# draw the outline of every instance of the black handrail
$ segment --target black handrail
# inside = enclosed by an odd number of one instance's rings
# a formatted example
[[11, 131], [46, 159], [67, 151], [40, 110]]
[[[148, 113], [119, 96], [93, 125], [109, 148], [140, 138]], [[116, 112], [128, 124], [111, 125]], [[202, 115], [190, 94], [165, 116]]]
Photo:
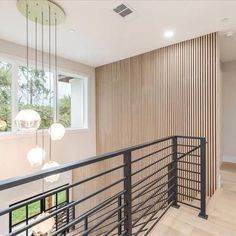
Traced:
[[[53, 211], [48, 215], [33, 221], [29, 224], [12, 231], [9, 236], [17, 235], [29, 229], [33, 226], [61, 213], [69, 209], [74, 208], [95, 197], [101, 194], [104, 194], [104, 200], [92, 208], [79, 215], [74, 210], [74, 218], [52, 233], [52, 235], [66, 235], [68, 231], [81, 229], [80, 235], [87, 235], [95, 231], [99, 233], [101, 228], [104, 235], [124, 235], [126, 236], [137, 235], [143, 231], [146, 236], [154, 226], [171, 206], [178, 208], [178, 203], [200, 209], [199, 216], [206, 219], [206, 139], [201, 137], [175, 136], [171, 136], [143, 144], [138, 145], [79, 161], [42, 171], [29, 175], [0, 181], [0, 191], [6, 190], [21, 185], [45, 178], [45, 177], [87, 166], [114, 158], [119, 158], [120, 164], [107, 169], [83, 179], [69, 185], [58, 188], [57, 191], [61, 191], [74, 188], [88, 183], [94, 180], [118, 171], [123, 174], [112, 181], [108, 180], [106, 185], [79, 199], [75, 199], [62, 207]], [[55, 190], [53, 190], [8, 208], [0, 210], [0, 216], [6, 215], [16, 209], [23, 206], [54, 194]], [[114, 186], [118, 188], [112, 196], [105, 194], [109, 190], [114, 189]], [[142, 156], [134, 158], [136, 151], [141, 151]], [[196, 183], [191, 186], [184, 181]], [[195, 201], [200, 201], [199, 208], [196, 204]], [[154, 222], [149, 226], [150, 222]]]

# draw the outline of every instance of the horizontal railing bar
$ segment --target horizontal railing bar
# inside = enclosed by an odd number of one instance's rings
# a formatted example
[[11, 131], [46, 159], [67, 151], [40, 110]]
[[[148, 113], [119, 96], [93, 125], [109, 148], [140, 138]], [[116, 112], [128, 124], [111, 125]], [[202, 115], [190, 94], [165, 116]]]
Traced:
[[195, 174], [199, 174], [200, 176], [201, 173], [196, 171], [186, 170], [188, 169], [177, 168], [178, 171], [182, 171]]
[[[114, 208], [110, 210], [103, 214], [102, 214], [95, 218], [91, 220], [89, 220], [89, 223], [93, 222], [94, 221], [95, 221], [101, 217], [106, 215], [112, 211], [113, 211]], [[104, 209], [105, 209], [105, 208], [104, 207]], [[100, 211], [99, 210], [99, 212], [100, 212]], [[114, 216], [115, 216], [115, 215], [114, 214]]]
[[[89, 216], [92, 215], [98, 211], [98, 210], [103, 209], [104, 209], [104, 205], [105, 206], [111, 202], [115, 200], [119, 197], [123, 195], [126, 191], [124, 190], [120, 192], [112, 196], [112, 197], [101, 203], [92, 209], [86, 212], [78, 218], [73, 221], [77, 221], [72, 226], [68, 226], [68, 224], [65, 229], [65, 231], [68, 227], [72, 227], [76, 224], [80, 223], [84, 218]], [[76, 229], [78, 229], [83, 226], [85, 225], [83, 224]], [[90, 220], [89, 223], [91, 222]], [[116, 201], [115, 203], [117, 203]]]
[[119, 169], [123, 167], [124, 167], [124, 165], [120, 165], [120, 166], [115, 167], [111, 169], [95, 175], [72, 184], [64, 186], [60, 188], [55, 189], [57, 190], [50, 191], [46, 193], [36, 197], [29, 199], [30, 200], [20, 202], [20, 203], [3, 210], [0, 211], [0, 216], [10, 212], [16, 209], [26, 205], [42, 199], [47, 198], [47, 197], [62, 191], [72, 188], [85, 183], [89, 181], [99, 177], [101, 176], [109, 173]]
[[[122, 205], [116, 209], [106, 217], [104, 218], [96, 224], [91, 227], [87, 230], [84, 231], [81, 236], [88, 235], [92, 230], [96, 228], [100, 225], [107, 220], [116, 213], [116, 212], [125, 207], [125, 204]], [[54, 236], [53, 234], [52, 236]]]
[[179, 157], [178, 156], [178, 160], [179, 160], [188, 155], [200, 148], [201, 146], [200, 145], [187, 152]]
[[201, 181], [190, 179], [179, 176], [176, 178], [181, 179], [188, 181], [199, 183], [201, 183]]
[[140, 184], [154, 175], [158, 173], [162, 170], [166, 168], [171, 164], [175, 162], [173, 161], [170, 162], [166, 165], [161, 168], [157, 171], [148, 176], [147, 176], [141, 180], [136, 182], [137, 183], [134, 183], [132, 187], [134, 188]]
[[173, 153], [171, 153], [162, 158], [148, 165], [137, 171], [131, 174], [133, 175], [130, 176], [133, 176], [139, 173], [152, 166], [160, 162], [161, 161], [162, 161], [169, 157], [173, 155]]
[[[147, 206], [141, 209], [140, 209], [134, 213], [132, 214], [137, 214], [137, 213], [146, 209], [146, 208], [151, 206], [152, 205], [147, 205]], [[163, 199], [160, 201], [160, 203], [169, 199], [167, 198]], [[149, 213], [146, 215], [144, 216], [146, 216], [154, 212], [154, 211], [150, 213]], [[157, 197], [155, 196], [159, 196], [157, 195], [152, 197], [152, 198]], [[159, 194], [159, 195], [163, 193], [165, 192], [163, 190], [163, 192]], [[135, 220], [135, 219], [134, 218], [134, 220]]]
[[188, 136], [180, 135], [176, 135], [177, 139], [178, 138], [193, 139], [200, 140], [204, 137], [202, 137]]
[[196, 209], [201, 209], [201, 208], [187, 203], [183, 202], [179, 200], [178, 199], [178, 203], [180, 203], [186, 205], [190, 207], [192, 207]]
[[178, 163], [190, 164], [195, 165], [201, 166], [201, 164], [199, 163], [190, 162], [186, 161], [178, 161]]
[[[187, 156], [201, 157], [199, 156], [201, 155], [193, 154], [189, 154]], [[180, 152], [176, 153], [182, 155], [186, 153], [184, 153]]]
[[177, 146], [186, 147], [193, 147], [191, 148], [198, 147], [194, 145], [182, 144], [177, 144]]
[[[126, 178], [121, 178], [123, 179], [117, 181], [112, 184], [105, 187], [95, 192], [94, 193], [87, 196], [82, 199], [78, 200], [66, 205], [66, 206], [60, 208], [54, 211], [48, 215], [41, 218], [37, 220], [36, 220], [29, 224], [21, 228], [20, 228], [13, 232], [7, 235], [12, 236], [14, 236], [20, 233], [21, 233], [35, 225], [40, 223], [50, 218], [67, 209], [77, 205], [86, 200], [116, 185], [124, 181], [125, 179]], [[89, 214], [86, 215], [84, 214], [82, 219], [81, 220], [85, 218], [85, 217], [89, 215]], [[97, 207], [93, 208], [96, 209]], [[124, 192], [126, 191], [121, 191]], [[118, 194], [117, 197], [119, 196]], [[71, 226], [73, 226], [72, 224]]]
[[[104, 228], [113, 224], [117, 222], [117, 220], [113, 221], [105, 225], [101, 224], [102, 226], [91, 231], [90, 233], [93, 233]], [[110, 218], [111, 219], [115, 216], [117, 216], [117, 213]], [[100, 235], [106, 232], [106, 231], [102, 233], [100, 233], [97, 235], [96, 236]], [[79, 232], [81, 233], [84, 231]]]
[[[165, 185], [163, 185], [159, 188], [144, 201], [132, 211], [133, 214], [143, 205], [150, 200], [151, 200], [152, 197], [156, 195], [159, 191], [163, 189], [166, 185], [167, 183], [168, 185], [168, 180], [167, 182]], [[168, 192], [172, 187], [169, 187], [171, 188], [167, 188], [169, 189], [164, 192]], [[173, 184], [172, 186], [174, 186]]]
[[198, 189], [196, 189], [189, 187], [183, 185], [177, 184], [177, 187], [185, 188], [193, 191], [200, 192], [200, 190]]
[[107, 153], [97, 156], [92, 157], [82, 160], [70, 163], [63, 164], [58, 167], [51, 168], [46, 170], [42, 170], [32, 174], [18, 177], [11, 178], [4, 180], [0, 181], [0, 191], [10, 188], [25, 184], [31, 182], [47, 177], [51, 175], [57, 174], [86, 166], [87, 165], [91, 165], [91, 164], [106, 160], [114, 157], [122, 155], [126, 152], [129, 151], [133, 151], [162, 142], [169, 140], [173, 137], [171, 136], [169, 137], [168, 137], [156, 140], [142, 144], [136, 145], [131, 147], [118, 150], [113, 152]]
[[[138, 197], [141, 197], [147, 194], [152, 191], [157, 189], [157, 187], [162, 187], [166, 185], [170, 182], [176, 177], [174, 176], [172, 177], [167, 181], [166, 182], [161, 184], [161, 185], [155, 187], [149, 190], [144, 192], [145, 193], [141, 193], [143, 194]], [[159, 189], [160, 191], [160, 188]]]
[[112, 232], [120, 225], [125, 221], [126, 217], [125, 218], [121, 220], [111, 229], [105, 234], [103, 235], [106, 236], [107, 236]]
[[184, 196], [184, 197], [193, 199], [199, 201], [201, 201], [201, 199], [191, 196], [184, 194], [180, 193], [176, 193], [179, 195]]
[[[155, 184], [159, 181], [161, 180], [169, 174], [170, 173], [167, 173], [157, 179], [152, 180], [152, 181], [145, 185], [145, 186], [147, 190], [149, 185], [149, 187], [154, 185], [151, 185], [154, 183]], [[141, 190], [143, 190], [142, 192], [144, 192], [143, 188], [143, 186], [141, 186], [141, 187], [132, 192], [132, 194], [133, 194]], [[171, 172], [175, 169], [171, 169], [173, 170], [169, 170], [169, 172]]]
[[[144, 236], [147, 236], [151, 231], [154, 227], [160, 220], [169, 209], [172, 205], [174, 203], [172, 202], [165, 207], [166, 208], [162, 213], [156, 220], [153, 224], [154, 225], [152, 225], [148, 228], [147, 232], [145, 232]], [[148, 221], [152, 221], [152, 219], [151, 219]], [[153, 218], [155, 216], [154, 214]]]
[[[165, 201], [158, 210], [154, 213], [153, 214], [152, 216], [148, 218], [148, 219], [142, 227], [140, 227], [140, 229], [134, 234], [137, 235], [138, 235], [143, 228], [148, 224], [153, 217], [155, 217], [155, 216], [159, 211], [166, 203]], [[170, 202], [168, 206], [167, 204], [167, 208], [173, 204], [173, 200], [171, 203]], [[169, 196], [168, 199], [169, 200], [173, 195], [173, 194]]]
[[[144, 214], [140, 215], [138, 219], [137, 220], [133, 222], [132, 227], [142, 219], [146, 213], [152, 209], [156, 204], [160, 202], [160, 200], [164, 197], [166, 193], [164, 194], [159, 198], [158, 199], [157, 201], [156, 201], [149, 207], [145, 210]], [[175, 186], [173, 184], [168, 190], [172, 188], [173, 187]], [[173, 193], [169, 196], [173, 196], [174, 192]]]
[[101, 212], [102, 211], [103, 211], [109, 207], [110, 207], [115, 204], [117, 204], [117, 201], [113, 202], [115, 203], [110, 204], [107, 206], [94, 213], [90, 215], [90, 218], [89, 223], [90, 223], [96, 220], [102, 216], [110, 212], [110, 211], [107, 212], [103, 214], [98, 216], [95, 218], [91, 219], [92, 217], [93, 216], [94, 216]]
[[173, 147], [173, 145], [170, 145], [166, 147], [158, 150], [154, 152], [151, 153], [139, 158], [132, 161], [132, 164], [143, 159], [152, 155], [154, 155], [171, 147]]

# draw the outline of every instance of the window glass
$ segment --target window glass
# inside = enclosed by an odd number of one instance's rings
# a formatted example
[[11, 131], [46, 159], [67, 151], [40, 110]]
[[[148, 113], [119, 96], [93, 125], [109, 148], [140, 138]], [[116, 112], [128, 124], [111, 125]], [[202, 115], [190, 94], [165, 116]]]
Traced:
[[19, 208], [13, 211], [12, 212], [12, 225], [15, 225], [21, 222], [26, 220], [26, 206]]
[[[17, 229], [23, 225], [24, 224], [28, 224], [33, 221], [35, 217], [43, 212], [52, 211], [56, 209], [61, 204], [65, 202], [69, 202], [69, 192], [68, 188], [67, 190], [61, 191], [40, 200], [38, 200], [24, 206], [14, 210], [11, 214], [9, 214], [11, 224], [10, 222], [9, 232], [11, 232]], [[31, 235], [31, 229], [30, 229], [26, 232], [29, 233], [26, 235]], [[62, 223], [60, 222], [56, 222], [57, 227], [59, 227], [59, 223]], [[19, 203], [14, 203], [16, 204], [10, 205], [13, 206]], [[59, 215], [59, 213], [56, 218], [57, 220]], [[29, 198], [30, 199], [25, 199], [25, 201], [31, 199]], [[34, 198], [35, 196], [31, 197]], [[27, 213], [28, 210], [28, 215]], [[67, 215], [67, 210], [66, 213]]]
[[59, 114], [59, 120], [65, 127], [80, 128], [86, 128], [87, 112], [86, 108], [87, 106], [87, 102], [86, 98], [87, 94], [86, 91], [87, 89], [85, 85], [86, 85], [86, 81], [83, 79], [78, 78], [70, 76], [68, 76], [65, 74], [59, 74], [58, 78], [59, 80], [58, 84]]
[[59, 121], [66, 127], [71, 127], [71, 85], [69, 77], [61, 75], [59, 75], [58, 90], [58, 96], [59, 102], [58, 100], [59, 110]]
[[66, 190], [64, 191], [62, 191], [57, 194], [57, 203], [58, 205], [66, 202], [67, 200], [67, 194]]
[[28, 205], [28, 217], [30, 218], [35, 216], [39, 214], [40, 214], [41, 210], [41, 206], [40, 201], [35, 201], [37, 202], [34, 202]]
[[11, 130], [11, 81], [12, 75], [11, 71], [12, 67], [11, 64], [1, 61], [0, 62], [0, 105], [1, 103], [0, 110], [0, 132], [9, 131]]
[[40, 114], [41, 120], [41, 124], [40, 128], [49, 128], [52, 121], [53, 103], [53, 74], [48, 72], [43, 73], [43, 70], [37, 70], [31, 67], [28, 69], [24, 66], [20, 66], [18, 72], [18, 106], [19, 110], [27, 108], [32, 108]]

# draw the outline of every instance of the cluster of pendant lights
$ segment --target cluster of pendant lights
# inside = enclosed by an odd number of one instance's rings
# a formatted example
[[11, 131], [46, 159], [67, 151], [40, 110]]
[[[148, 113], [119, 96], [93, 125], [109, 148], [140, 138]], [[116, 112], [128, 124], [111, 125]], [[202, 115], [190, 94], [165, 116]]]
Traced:
[[[55, 71], [55, 75], [54, 77], [56, 86], [57, 88], [57, 82], [58, 78], [57, 73], [57, 25], [59, 21], [62, 22], [65, 16], [64, 12], [60, 7], [50, 0], [18, 0], [17, 5], [18, 9], [26, 18], [27, 44], [27, 85], [32, 82], [32, 77], [29, 79], [29, 19], [33, 21], [35, 25], [35, 67], [38, 71], [38, 25], [41, 25], [41, 52], [42, 68], [43, 76], [45, 75], [44, 70], [44, 41], [48, 42], [49, 49], [48, 53], [49, 67], [49, 75], [51, 78], [51, 56], [52, 58], [51, 49], [51, 26], [54, 26], [55, 30], [55, 58], [54, 56], [55, 63], [54, 67]], [[38, 112], [32, 109], [24, 109], [19, 112], [15, 118], [15, 122], [19, 131], [36, 132], [36, 146], [30, 150], [27, 155], [27, 159], [32, 167], [38, 167], [42, 166], [41, 170], [44, 170], [60, 166], [57, 162], [52, 160], [52, 141], [56, 140], [60, 140], [64, 137], [65, 130], [64, 126], [58, 122], [58, 92], [56, 87], [55, 95], [56, 107], [56, 117], [54, 121], [51, 125], [48, 131], [49, 133], [49, 161], [46, 161], [47, 154], [44, 148], [45, 146], [44, 130], [42, 130], [42, 143], [41, 148], [38, 143], [38, 130], [41, 124], [41, 118]], [[32, 227], [33, 234], [36, 236], [50, 234], [55, 224], [55, 219], [51, 217]], [[59, 174], [55, 174], [44, 178], [43, 182], [43, 193], [44, 191], [44, 181], [51, 183], [56, 182], [59, 178]], [[50, 214], [44, 212], [38, 216], [36, 220], [47, 217]], [[45, 39], [44, 34], [44, 27], [46, 24], [48, 31], [48, 39]], [[44, 95], [43, 93], [42, 104], [42, 115], [44, 112]], [[50, 92], [51, 90], [51, 80], [50, 82]]]
[[[35, 66], [37, 71], [38, 69], [38, 25], [42, 26], [41, 32], [42, 46], [41, 50], [42, 70], [44, 76], [44, 40], [45, 42], [44, 33], [44, 25], [47, 25], [49, 38], [47, 39], [49, 48], [48, 54], [49, 60], [49, 73], [51, 78], [51, 44], [52, 42], [51, 37], [51, 26], [53, 25], [55, 29], [55, 59], [54, 57], [55, 63], [54, 67], [55, 69], [55, 74], [56, 86], [57, 84], [57, 17], [56, 12], [62, 13], [62, 9], [49, 0], [40, 1], [24, 0], [18, 0], [18, 8], [21, 12], [26, 18], [27, 44], [27, 85], [32, 82], [33, 77], [29, 78], [29, 19], [35, 22]], [[65, 129], [62, 124], [58, 123], [57, 116], [55, 121], [51, 125], [48, 132], [49, 132], [50, 140], [49, 161], [45, 163], [46, 159], [46, 152], [44, 148], [44, 137], [45, 133], [42, 130], [42, 148], [38, 144], [38, 130], [41, 124], [41, 118], [38, 112], [32, 109], [23, 109], [16, 115], [15, 120], [18, 130], [23, 131], [32, 132], [36, 132], [36, 146], [30, 150], [27, 155], [27, 159], [32, 167], [39, 167], [43, 165], [42, 170], [48, 169], [50, 168], [60, 166], [57, 162], [51, 160], [51, 141], [60, 140], [64, 137]], [[54, 175], [46, 178], [45, 177], [45, 181], [49, 182], [53, 182], [58, 181], [59, 175]], [[58, 113], [57, 98], [57, 94], [58, 92], [56, 87], [55, 97], [56, 95], [56, 113]], [[53, 7], [53, 17], [51, 14], [52, 9]], [[44, 101], [41, 106], [44, 107]], [[50, 90], [51, 88], [51, 80], [50, 82]], [[41, 99], [44, 100], [44, 97]]]

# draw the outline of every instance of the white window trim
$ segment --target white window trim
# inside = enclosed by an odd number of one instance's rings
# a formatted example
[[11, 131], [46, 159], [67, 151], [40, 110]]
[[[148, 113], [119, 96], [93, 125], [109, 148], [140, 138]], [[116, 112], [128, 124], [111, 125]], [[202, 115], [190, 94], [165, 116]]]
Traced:
[[[20, 57], [10, 55], [2, 53], [0, 53], [0, 60], [12, 64], [11, 92], [11, 111], [12, 131], [0, 132], [0, 139], [23, 138], [34, 137], [36, 132], [31, 132], [17, 131], [16, 125], [14, 123], [15, 116], [17, 115], [19, 109], [18, 108], [18, 85], [17, 81], [18, 73], [18, 66], [22, 65], [26, 66], [26, 62]], [[84, 112], [86, 112], [86, 126], [82, 128], [71, 128], [73, 127], [66, 128], [66, 134], [86, 133], [90, 131], [90, 103], [90, 81], [88, 76], [82, 72], [77, 72], [71, 71], [68, 69], [64, 69], [58, 66], [58, 74], [60, 73], [77, 78], [83, 79], [85, 81], [84, 85], [85, 91], [85, 99], [86, 103], [84, 107]], [[55, 100], [53, 103], [53, 113], [55, 118], [56, 105], [55, 107]], [[29, 66], [34, 66], [33, 60], [29, 60]], [[48, 69], [50, 67], [45, 63], [45, 69]], [[38, 130], [39, 134], [42, 134], [42, 129]], [[48, 134], [48, 129], [44, 129], [45, 133]], [[55, 79], [53, 82], [53, 86], [55, 89]], [[39, 61], [38, 66], [40, 69], [41, 64]]]

